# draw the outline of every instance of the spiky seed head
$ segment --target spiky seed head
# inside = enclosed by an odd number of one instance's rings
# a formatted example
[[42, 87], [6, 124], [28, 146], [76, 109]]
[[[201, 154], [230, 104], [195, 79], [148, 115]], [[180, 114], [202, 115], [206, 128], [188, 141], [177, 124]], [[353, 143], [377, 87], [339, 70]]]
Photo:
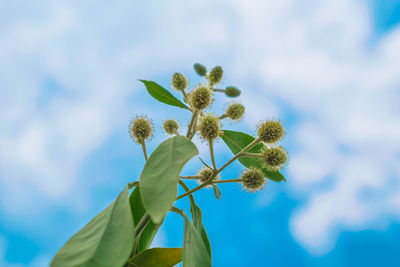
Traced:
[[211, 70], [208, 76], [208, 80], [211, 86], [212, 86], [219, 83], [222, 79], [223, 75], [223, 70], [221, 66], [217, 66], [212, 69]]
[[164, 130], [169, 134], [173, 134], [177, 133], [178, 129], [179, 129], [179, 125], [177, 121], [173, 119], [168, 119], [164, 121], [163, 126]]
[[196, 110], [202, 110], [206, 108], [211, 104], [212, 100], [212, 93], [211, 89], [205, 86], [200, 86], [189, 93], [189, 102], [192, 107]]
[[129, 132], [132, 139], [138, 143], [141, 143], [148, 139], [152, 136], [153, 129], [153, 125], [151, 121], [147, 117], [143, 116], [137, 116], [130, 121], [129, 128]]
[[201, 183], [205, 182], [211, 178], [213, 174], [213, 171], [209, 168], [206, 167], [206, 168], [201, 169], [199, 172], [200, 179], [199, 179]]
[[221, 124], [219, 118], [211, 114], [204, 115], [206, 116], [201, 117], [198, 126], [198, 128], [201, 138], [208, 141], [212, 141], [217, 138], [220, 134], [221, 130]]
[[230, 87], [226, 87], [225, 91], [225, 95], [228, 97], [235, 98], [233, 97], [238, 97], [241, 93], [241, 91], [237, 88], [233, 86], [228, 86]]
[[263, 151], [264, 161], [265, 165], [268, 170], [272, 171], [276, 171], [282, 168], [286, 163], [288, 159], [287, 151], [281, 147], [274, 147], [270, 148], [265, 148], [264, 153]]
[[276, 121], [268, 120], [258, 126], [258, 133], [259, 139], [260, 137], [263, 142], [270, 143], [275, 143], [277, 142], [284, 136], [285, 132], [282, 125], [280, 121]]
[[188, 82], [185, 76], [180, 73], [176, 72], [175, 74], [174, 72], [171, 83], [173, 88], [178, 91], [182, 91], [183, 90], [188, 86]]
[[207, 72], [207, 71], [206, 67], [201, 64], [197, 63], [195, 64], [193, 65], [195, 66], [193, 66], [196, 73], [200, 76], [206, 76]]
[[265, 185], [267, 182], [263, 173], [261, 170], [253, 167], [252, 167], [248, 169], [247, 169], [242, 173], [241, 177], [243, 181], [242, 182], [243, 188], [249, 192], [255, 192], [263, 189]]
[[242, 104], [238, 103], [233, 103], [229, 105], [225, 113], [231, 120], [238, 120], [243, 116], [245, 109], [245, 108]]

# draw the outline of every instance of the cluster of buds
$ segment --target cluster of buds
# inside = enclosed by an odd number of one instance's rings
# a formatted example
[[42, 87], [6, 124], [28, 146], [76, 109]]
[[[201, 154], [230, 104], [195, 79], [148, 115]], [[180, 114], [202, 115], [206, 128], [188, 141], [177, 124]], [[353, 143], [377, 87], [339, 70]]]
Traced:
[[[186, 137], [192, 139], [196, 134], [209, 145], [212, 164], [208, 164], [203, 161], [205, 168], [199, 170], [198, 174], [193, 176], [181, 176], [181, 179], [197, 179], [201, 185], [216, 187], [216, 183], [226, 182], [226, 180], [219, 180], [219, 173], [228, 165], [235, 160], [241, 157], [251, 157], [262, 163], [259, 168], [251, 167], [243, 171], [240, 178], [227, 181], [241, 182], [244, 189], [250, 192], [254, 192], [263, 189], [267, 181], [267, 172], [271, 172], [278, 171], [286, 165], [288, 159], [288, 155], [285, 149], [277, 144], [285, 135], [285, 131], [280, 121], [272, 120], [268, 120], [260, 123], [257, 129], [257, 137], [250, 145], [234, 156], [232, 160], [220, 168], [216, 168], [216, 163], [214, 158], [213, 143], [223, 134], [222, 127], [222, 120], [227, 119], [233, 121], [237, 121], [241, 119], [245, 112], [245, 108], [240, 102], [231, 102], [227, 107], [222, 115], [217, 116], [208, 111], [213, 104], [216, 93], [222, 93], [231, 99], [240, 96], [241, 92], [239, 89], [233, 86], [228, 86], [224, 89], [215, 87], [223, 80], [223, 69], [219, 66], [214, 67], [209, 72], [204, 65], [197, 63], [193, 65], [195, 72], [206, 80], [190, 89], [188, 79], [181, 73], [174, 73], [171, 80], [171, 84], [172, 88], [183, 94], [184, 101], [189, 105], [192, 115], [190, 122], [187, 129]], [[132, 120], [129, 130], [132, 138], [138, 143], [143, 145], [143, 149], [145, 150], [144, 142], [151, 137], [153, 128], [151, 121], [145, 117], [141, 116]], [[163, 128], [168, 135], [180, 135], [178, 122], [173, 119], [168, 119], [163, 122]], [[263, 144], [262, 149], [259, 153], [248, 153], [249, 149], [261, 143]]]
[[247, 191], [252, 192], [263, 189], [267, 182], [263, 169], [270, 171], [278, 171], [286, 165], [288, 158], [287, 151], [281, 146], [276, 145], [285, 135], [285, 131], [280, 121], [267, 120], [259, 125], [257, 131], [258, 137], [254, 143], [264, 143], [263, 150], [259, 153], [251, 153], [243, 152], [243, 156], [258, 158], [262, 163], [262, 169], [258, 169], [253, 167], [246, 170], [242, 173], [243, 186]]

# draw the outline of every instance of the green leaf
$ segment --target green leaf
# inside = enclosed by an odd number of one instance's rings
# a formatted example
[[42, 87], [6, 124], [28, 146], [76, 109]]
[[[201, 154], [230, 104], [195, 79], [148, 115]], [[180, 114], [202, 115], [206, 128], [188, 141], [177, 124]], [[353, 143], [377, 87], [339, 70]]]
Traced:
[[144, 267], [155, 267], [153, 266], [162, 267], [169, 267], [174, 266], [179, 263], [182, 259], [182, 248], [153, 248], [145, 250], [131, 258], [129, 261], [133, 266]]
[[[224, 134], [222, 136], [223, 140], [234, 154], [238, 153], [255, 139], [255, 138], [247, 134], [240, 132], [227, 130], [223, 130]], [[278, 182], [282, 181], [282, 180], [286, 181], [283, 175], [278, 171], [270, 171], [265, 168], [262, 168], [263, 164], [259, 159], [250, 157], [242, 157], [238, 159], [244, 166], [248, 167], [252, 167], [261, 168], [264, 173], [268, 179]], [[248, 152], [254, 153], [258, 153], [263, 149], [263, 144], [261, 143], [248, 150]]]
[[115, 201], [107, 207], [104, 211], [99, 214], [78, 232], [70, 238], [67, 242], [56, 254], [51, 262], [50, 266], [54, 267], [77, 266], [121, 267], [128, 259], [132, 251], [134, 243], [134, 226], [129, 201], [129, 190], [127, 186], [119, 195]]
[[154, 223], [159, 224], [173, 205], [176, 199], [177, 193], [177, 184], [179, 179], [179, 175], [186, 162], [199, 153], [195, 145], [187, 138], [183, 136], [176, 136], [166, 140], [161, 144], [156, 149], [151, 155], [145, 165], [140, 177], [140, 191], [143, 203]]
[[202, 223], [202, 214], [201, 210], [194, 202], [191, 202], [191, 210], [193, 222], [194, 226], [200, 234], [201, 238], [202, 238], [208, 252], [208, 254], [211, 260], [211, 248], [209, 240], [205, 229]]
[[[140, 193], [140, 188], [138, 185], [132, 192], [129, 199], [132, 212], [133, 218], [135, 225], [138, 225], [139, 221], [141, 220], [145, 213], [145, 208], [144, 208]], [[150, 220], [150, 221], [143, 230], [140, 236], [138, 246], [138, 252], [142, 251], [150, 247], [151, 244], [158, 230], [158, 226]]]
[[142, 80], [138, 80], [144, 83], [149, 94], [159, 101], [166, 104], [175, 106], [189, 110], [191, 109], [188, 107], [174, 96], [167, 90], [161, 86], [156, 83], [152, 81]]
[[202, 231], [197, 227], [191, 223], [188, 217], [184, 215], [185, 224], [184, 229], [184, 237], [182, 259], [182, 267], [194, 267], [192, 266], [206, 267], [211, 266], [211, 259], [209, 245], [206, 244]]

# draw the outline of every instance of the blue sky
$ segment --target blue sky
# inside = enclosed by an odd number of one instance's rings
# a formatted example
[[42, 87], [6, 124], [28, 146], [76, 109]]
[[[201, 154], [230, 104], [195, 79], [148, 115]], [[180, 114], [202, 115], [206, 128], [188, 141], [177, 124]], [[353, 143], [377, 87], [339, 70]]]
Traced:
[[[212, 243], [214, 266], [391, 266], [399, 266], [400, 204], [400, 51], [400, 2], [371, 0], [255, 1], [120, 1], [116, 2], [80, 1], [16, 1], [0, 1], [0, 83], [0, 229], [0, 266], [46, 266], [54, 254], [66, 240], [113, 200], [126, 183], [138, 178], [144, 162], [139, 148], [128, 138], [127, 127], [130, 118], [137, 114], [147, 114], [155, 123], [156, 135], [149, 144], [150, 152], [167, 136], [161, 132], [161, 120], [174, 116], [185, 126], [189, 118], [186, 112], [154, 102], [136, 79], [154, 80], [167, 87], [174, 72], [183, 72], [195, 86], [200, 80], [192, 71], [192, 63], [200, 62], [208, 66], [222, 65], [225, 71], [224, 86], [233, 84], [242, 89], [241, 101], [246, 107], [246, 118], [239, 123], [223, 125], [228, 129], [240, 129], [254, 135], [256, 123], [267, 118], [281, 118], [288, 132], [284, 144], [291, 156], [290, 165], [284, 170], [288, 183], [270, 183], [261, 193], [247, 194], [237, 184], [221, 185], [222, 201], [215, 200], [211, 189], [196, 193], [195, 197], [204, 214], [204, 222]], [[154, 243], [159, 246], [181, 246], [183, 222], [176, 216], [170, 215]], [[221, 141], [216, 144], [217, 163], [223, 164], [231, 155]], [[243, 167], [235, 164], [223, 173], [224, 178], [234, 178]], [[221, 113], [227, 100], [218, 95], [215, 104], [216, 113]], [[194, 160], [183, 172], [190, 175], [201, 165]], [[197, 140], [203, 158], [208, 158], [206, 147]]]

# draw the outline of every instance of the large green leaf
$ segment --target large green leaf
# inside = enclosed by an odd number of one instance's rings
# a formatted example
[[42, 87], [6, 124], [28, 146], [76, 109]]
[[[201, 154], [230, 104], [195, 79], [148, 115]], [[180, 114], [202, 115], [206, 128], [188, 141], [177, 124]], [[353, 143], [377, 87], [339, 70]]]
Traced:
[[177, 184], [179, 179], [179, 175], [186, 162], [199, 153], [195, 145], [187, 138], [183, 136], [176, 136], [168, 139], [158, 146], [154, 152], [151, 155], [145, 165], [140, 177], [140, 191], [144, 206], [150, 215], [154, 223], [158, 224], [162, 221], [166, 214], [173, 205], [176, 199], [177, 193]]
[[211, 266], [211, 260], [210, 251], [206, 243], [201, 230], [200, 230], [194, 225], [190, 221], [187, 215], [183, 216], [185, 221], [184, 230], [184, 235], [183, 250], [182, 257], [183, 267], [207, 267]]
[[129, 203], [129, 190], [127, 186], [119, 195], [115, 201], [107, 207], [104, 211], [99, 214], [78, 232], [70, 238], [66, 244], [58, 251], [51, 262], [50, 266], [54, 267], [87, 266], [121, 267], [128, 259], [132, 251], [134, 243], [134, 225], [131, 211]]
[[153, 81], [141, 80], [139, 81], [143, 82], [150, 95], [152, 96], [159, 101], [166, 104], [171, 105], [190, 110], [187, 106], [175, 97], [167, 90]]
[[182, 248], [154, 248], [150, 249], [147, 249], [136, 255], [128, 261], [134, 266], [143, 267], [155, 267], [153, 266], [162, 267], [169, 267], [174, 266], [179, 263], [182, 259]]
[[[144, 208], [140, 193], [140, 188], [138, 185], [132, 192], [129, 199], [131, 207], [133, 217], [135, 225], [138, 225], [139, 221], [141, 220], [145, 213], [145, 208]], [[149, 248], [158, 230], [158, 226], [150, 220], [140, 235], [137, 252], [139, 252]]]
[[[223, 140], [234, 154], [238, 153], [244, 148], [252, 142], [255, 138], [247, 134], [240, 132], [227, 130], [223, 130], [224, 134], [222, 136]], [[264, 173], [268, 179], [278, 182], [282, 181], [282, 180], [286, 181], [283, 175], [278, 171], [270, 171], [265, 168], [262, 168], [263, 164], [259, 159], [250, 157], [242, 157], [238, 159], [244, 166], [248, 167], [252, 167], [261, 168]], [[263, 149], [263, 144], [261, 143], [248, 150], [248, 152], [254, 153], [258, 153]]]

